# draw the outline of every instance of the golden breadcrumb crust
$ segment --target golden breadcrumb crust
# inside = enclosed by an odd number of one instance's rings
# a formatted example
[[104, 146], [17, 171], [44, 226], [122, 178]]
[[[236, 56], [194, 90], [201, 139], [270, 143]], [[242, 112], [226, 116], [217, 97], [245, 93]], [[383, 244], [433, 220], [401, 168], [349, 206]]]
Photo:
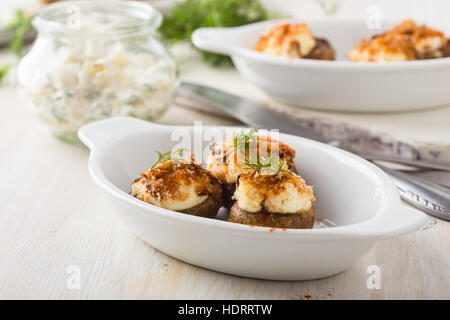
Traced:
[[260, 52], [264, 52], [269, 48], [273, 48], [278, 49], [280, 53], [283, 47], [287, 47], [290, 49], [286, 50], [292, 54], [295, 50], [294, 56], [295, 55], [300, 58], [303, 56], [300, 52], [300, 45], [296, 38], [299, 34], [309, 35], [309, 36], [313, 37], [312, 33], [308, 27], [305, 23], [299, 24], [290, 24], [286, 23], [286, 24], [279, 25], [271, 29], [265, 34], [261, 36], [259, 40], [255, 46], [255, 50]]
[[423, 59], [438, 58], [447, 56], [447, 51], [448, 41], [443, 33], [437, 30], [428, 27], [424, 25], [419, 26], [412, 20], [408, 19], [396, 26], [394, 28], [374, 37], [370, 40], [366, 39], [361, 40], [354, 49], [347, 54], [352, 61], [363, 61], [367, 62], [384, 61], [403, 61]]
[[329, 42], [325, 39], [315, 37], [308, 27], [305, 23], [297, 24], [293, 24], [285, 23], [277, 26], [271, 29], [265, 34], [261, 36], [254, 49], [259, 52], [280, 56], [285, 56], [290, 58], [324, 60], [335, 60], [335, 52]]
[[181, 185], [187, 186], [194, 185], [197, 196], [209, 196], [214, 194], [217, 181], [209, 172], [196, 163], [182, 162], [176, 162], [173, 160], [168, 160], [158, 165], [154, 168], [148, 170], [142, 174], [142, 178], [136, 180], [135, 183], [144, 184], [147, 192], [148, 193], [135, 195], [142, 200], [149, 202], [148, 195], [156, 199], [160, 200], [169, 198], [174, 201], [185, 201], [188, 194], [179, 191]]
[[[239, 168], [238, 173], [243, 173], [249, 170], [247, 165], [243, 164], [244, 160], [249, 160], [249, 150], [245, 150], [245, 156], [236, 151], [236, 149], [231, 140], [226, 140], [221, 143], [215, 143], [210, 145], [210, 156], [208, 169], [215, 177], [224, 182], [230, 182], [230, 164], [235, 168]], [[269, 155], [273, 152], [278, 154], [280, 159], [285, 162], [289, 170], [296, 172], [295, 164], [294, 160], [295, 156], [295, 150], [289, 146], [268, 136], [258, 135], [256, 141], [256, 153], [261, 161], [261, 155]]]

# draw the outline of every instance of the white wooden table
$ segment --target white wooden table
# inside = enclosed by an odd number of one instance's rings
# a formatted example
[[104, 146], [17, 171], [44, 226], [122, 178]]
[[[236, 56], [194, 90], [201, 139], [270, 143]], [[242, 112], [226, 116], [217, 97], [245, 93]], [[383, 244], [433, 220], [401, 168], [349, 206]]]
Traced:
[[[103, 196], [102, 192], [92, 181], [87, 170], [88, 150], [63, 143], [48, 134], [46, 127], [31, 114], [13, 87], [1, 87], [0, 95], [0, 298], [103, 299], [145, 299], [149, 298], [226, 299], [339, 299], [450, 298], [450, 223], [438, 221], [429, 229], [417, 231], [397, 239], [380, 243], [367, 255], [350, 269], [338, 275], [321, 280], [301, 282], [282, 282], [255, 280], [231, 276], [195, 267], [169, 257], [136, 238], [115, 216], [113, 207]], [[450, 107], [430, 111], [390, 115], [326, 114], [331, 117], [390, 133], [400, 138], [421, 139], [445, 143], [450, 141]], [[199, 63], [197, 57], [188, 54], [179, 59], [182, 78], [202, 82], [256, 99], [270, 101], [259, 90], [244, 82], [234, 70], [213, 70]], [[234, 125], [233, 121], [172, 107], [159, 122], [167, 124], [192, 124], [194, 120], [202, 120], [204, 125]], [[368, 289], [368, 267], [376, 265], [381, 272], [381, 289]]]

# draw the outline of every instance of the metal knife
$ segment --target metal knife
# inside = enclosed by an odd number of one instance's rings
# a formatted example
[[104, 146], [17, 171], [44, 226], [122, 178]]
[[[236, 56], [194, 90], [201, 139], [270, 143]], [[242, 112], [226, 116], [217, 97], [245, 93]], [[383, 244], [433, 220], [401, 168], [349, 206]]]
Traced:
[[[226, 92], [220, 90], [205, 86], [187, 82], [182, 82], [180, 88], [188, 92], [205, 101], [214, 108], [255, 128], [267, 129], [272, 128], [277, 128], [282, 132], [303, 137], [337, 146], [343, 148], [337, 140], [326, 139], [323, 135], [312, 128], [303, 126], [297, 121], [280, 112], [267, 108], [263, 107], [256, 103]], [[384, 161], [402, 164], [419, 168], [438, 170], [450, 172], [450, 165], [441, 164], [421, 159], [407, 159], [376, 153], [364, 153], [347, 150], [369, 160]]]
[[408, 174], [423, 180], [430, 181], [431, 181], [441, 186], [446, 188], [450, 190], [450, 172], [446, 171], [432, 170], [420, 170], [416, 171], [407, 171]]
[[398, 189], [401, 199], [410, 204], [435, 217], [445, 220], [450, 221], [450, 190], [437, 184], [412, 176], [406, 173], [393, 170], [379, 164], [375, 164], [379, 167], [392, 178]]
[[[282, 113], [271, 109], [265, 108], [255, 103], [234, 95], [209, 87], [187, 82], [181, 82], [180, 90], [185, 90], [201, 99], [205, 101], [213, 107], [247, 124], [252, 127], [263, 129], [277, 128], [282, 132], [303, 137], [322, 142], [339, 146], [335, 141], [330, 141], [326, 139], [317, 131], [309, 127], [301, 126], [298, 122]], [[400, 196], [406, 202], [432, 215], [441, 219], [450, 220], [450, 192], [445, 193], [444, 188], [436, 188], [436, 185], [432, 184], [420, 179], [412, 177], [405, 173], [398, 172], [379, 165], [387, 174], [391, 176], [399, 189]], [[365, 156], [369, 160], [382, 160], [416, 166], [421, 168], [436, 169], [446, 171], [450, 171], [450, 166], [432, 163], [422, 160], [408, 160], [392, 157], [378, 156]]]

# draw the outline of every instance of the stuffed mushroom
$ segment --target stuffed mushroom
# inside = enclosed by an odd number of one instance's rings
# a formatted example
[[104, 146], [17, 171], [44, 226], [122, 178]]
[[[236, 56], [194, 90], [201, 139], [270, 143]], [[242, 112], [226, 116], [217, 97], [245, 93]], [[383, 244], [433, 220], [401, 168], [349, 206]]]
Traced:
[[286, 166], [289, 171], [296, 172], [294, 160], [295, 156], [295, 150], [283, 143], [268, 136], [255, 135], [255, 131], [250, 130], [248, 133], [243, 133], [236, 135], [230, 140], [226, 140], [220, 143], [212, 143], [210, 146], [210, 155], [208, 159], [208, 169], [214, 177], [221, 181], [223, 189], [223, 206], [229, 209], [233, 205], [234, 201], [232, 197], [235, 191], [237, 178], [251, 168], [252, 162], [264, 162], [269, 157], [275, 154]]
[[301, 59], [331, 60], [335, 60], [335, 51], [326, 39], [315, 37], [308, 27], [305, 23], [299, 24], [291, 24], [287, 23], [275, 27], [270, 30], [260, 38], [255, 47], [255, 50], [267, 54], [292, 58]]
[[188, 160], [182, 160], [165, 157], [146, 171], [132, 184], [130, 194], [139, 199], [154, 205], [167, 209], [197, 216], [212, 218], [216, 216], [218, 211], [222, 205], [222, 191], [221, 184], [213, 175], [195, 162], [192, 155]]
[[262, 174], [255, 169], [239, 176], [237, 183], [237, 187], [233, 197], [236, 201], [233, 205], [230, 211], [229, 221], [236, 223], [259, 226], [279, 228], [312, 229], [314, 222], [314, 205], [315, 199], [312, 187], [308, 186], [302, 178], [294, 173], [285, 171], [279, 171], [274, 174]]
[[379, 35], [374, 36], [371, 40], [365, 39], [361, 40], [354, 49], [347, 54], [351, 60], [357, 62], [395, 62], [450, 57], [450, 42], [442, 32], [428, 27], [424, 25], [418, 25], [412, 20], [408, 19], [393, 28]]

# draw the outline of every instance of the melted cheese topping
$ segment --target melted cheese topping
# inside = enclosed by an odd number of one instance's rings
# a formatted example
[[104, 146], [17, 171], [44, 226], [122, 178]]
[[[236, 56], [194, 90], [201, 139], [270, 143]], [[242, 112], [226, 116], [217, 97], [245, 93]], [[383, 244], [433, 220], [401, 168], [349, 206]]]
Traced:
[[206, 200], [213, 192], [212, 184], [215, 179], [204, 169], [199, 164], [184, 162], [176, 163], [172, 160], [168, 160], [143, 173], [141, 178], [132, 183], [131, 194], [136, 197], [151, 204], [171, 210], [178, 211], [188, 209], [200, 204]]
[[393, 28], [392, 30], [387, 32], [386, 34], [392, 34], [397, 35], [409, 40], [413, 43], [415, 50], [422, 53], [430, 52], [438, 50], [442, 48], [446, 44], [447, 40], [444, 34], [437, 30], [428, 27], [424, 25], [418, 26], [412, 19], [407, 19], [400, 24]]
[[255, 47], [255, 50], [261, 52], [268, 54], [293, 58], [301, 58], [307, 56], [317, 45], [316, 40], [306, 24], [283, 24], [273, 28], [261, 37]]
[[440, 49], [445, 45], [447, 40], [443, 34], [433, 35], [421, 35], [419, 32], [413, 39], [414, 46], [416, 50], [422, 53], [432, 52]]
[[248, 165], [244, 164], [245, 160], [255, 161], [257, 155], [260, 159], [272, 153], [278, 154], [281, 160], [284, 161], [288, 169], [295, 170], [295, 162], [294, 164], [295, 151], [289, 146], [267, 136], [257, 136], [256, 143], [256, 153], [250, 153], [248, 152], [244, 155], [242, 151], [238, 150], [234, 147], [233, 140], [226, 140], [221, 143], [211, 145], [211, 152], [208, 158], [208, 169], [214, 177], [227, 183], [235, 183], [239, 175], [240, 175], [249, 171]]
[[240, 208], [249, 212], [256, 212], [267, 211], [273, 213], [287, 213], [292, 214], [305, 212], [311, 208], [315, 200], [313, 193], [312, 187], [306, 185], [304, 181], [300, 176], [293, 174], [284, 172], [280, 172], [270, 175], [262, 175], [254, 171], [241, 175], [239, 178], [237, 188], [233, 197], [237, 201]]
[[381, 62], [414, 60], [415, 58], [413, 46], [409, 42], [398, 39], [394, 37], [379, 37], [370, 41], [366, 40], [362, 40], [356, 48], [349, 52], [349, 58], [354, 61]]
[[443, 33], [425, 26], [418, 26], [413, 20], [406, 20], [389, 31], [375, 37], [371, 40], [363, 39], [356, 47], [347, 54], [352, 61], [379, 62], [402, 61], [414, 60], [422, 58], [425, 56], [432, 57], [441, 57], [442, 53], [438, 52], [446, 45], [447, 41]]

